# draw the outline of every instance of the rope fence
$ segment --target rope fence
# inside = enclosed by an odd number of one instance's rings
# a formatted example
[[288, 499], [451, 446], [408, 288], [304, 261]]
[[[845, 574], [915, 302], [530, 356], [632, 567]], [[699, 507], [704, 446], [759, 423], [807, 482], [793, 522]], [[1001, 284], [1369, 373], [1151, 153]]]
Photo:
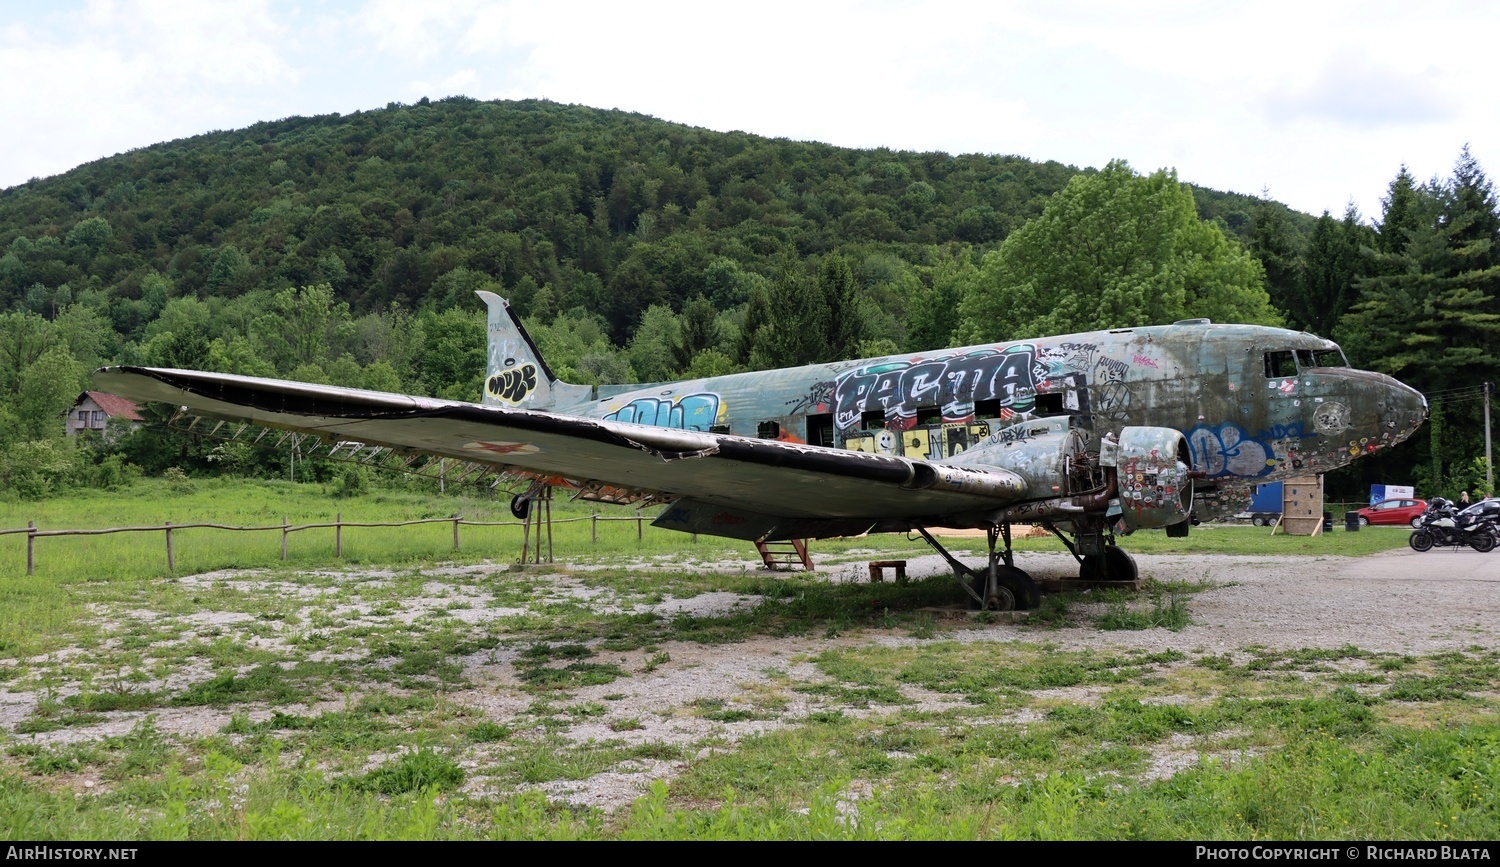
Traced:
[[[372, 528], [388, 528], [427, 524], [452, 524], [453, 551], [460, 550], [460, 527], [525, 527], [528, 531], [537, 521], [472, 521], [458, 515], [442, 518], [428, 518], [391, 522], [344, 521], [340, 512], [333, 522], [315, 522], [292, 524], [283, 516], [282, 523], [262, 526], [236, 526], [210, 522], [174, 523], [168, 521], [159, 526], [141, 526], [92, 529], [68, 529], [46, 530], [37, 528], [35, 521], [29, 521], [26, 528], [0, 529], [0, 536], [26, 533], [26, 575], [34, 575], [36, 561], [36, 540], [43, 537], [92, 536], [125, 533], [163, 533], [168, 571], [176, 571], [173, 533], [191, 529], [213, 529], [238, 532], [260, 532], [279, 531], [281, 535], [281, 560], [288, 560], [288, 538], [293, 533], [309, 530], [333, 528], [334, 532], [335, 557], [343, 558], [343, 529], [347, 527]], [[637, 541], [643, 540], [644, 515], [615, 517], [594, 514], [587, 516], [549, 520], [548, 525], [591, 521], [591, 544], [598, 544], [598, 522], [631, 521], [636, 523]]]

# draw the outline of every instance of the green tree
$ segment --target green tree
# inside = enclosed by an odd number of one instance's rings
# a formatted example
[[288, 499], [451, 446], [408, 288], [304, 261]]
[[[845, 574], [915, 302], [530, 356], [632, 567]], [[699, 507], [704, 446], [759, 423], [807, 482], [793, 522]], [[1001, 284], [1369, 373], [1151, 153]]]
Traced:
[[647, 308], [642, 315], [640, 324], [629, 343], [627, 352], [630, 363], [636, 375], [644, 382], [660, 382], [675, 378], [681, 368], [677, 359], [677, 349], [681, 340], [679, 319], [668, 306], [658, 304]]
[[1290, 222], [1288, 208], [1270, 199], [1268, 190], [1264, 190], [1251, 213], [1252, 227], [1249, 250], [1261, 263], [1265, 276], [1265, 288], [1274, 307], [1285, 312], [1296, 306], [1292, 299], [1297, 292], [1300, 277], [1299, 266], [1301, 242]]
[[1346, 209], [1343, 220], [1335, 220], [1326, 210], [1315, 224], [1305, 249], [1296, 292], [1289, 297], [1283, 309], [1291, 326], [1321, 335], [1331, 335], [1338, 322], [1359, 299], [1359, 284], [1368, 273], [1370, 260], [1361, 252], [1375, 244], [1374, 232], [1362, 224], [1352, 202]]
[[824, 360], [827, 350], [826, 339], [830, 322], [830, 311], [818, 281], [807, 279], [796, 260], [788, 259], [783, 262], [780, 274], [772, 284], [769, 296], [769, 322], [758, 331], [752, 367], [787, 367], [803, 365]]
[[71, 355], [63, 344], [57, 343], [21, 372], [11, 404], [14, 413], [20, 423], [20, 436], [29, 439], [40, 439], [62, 435], [65, 414], [83, 390], [86, 382], [86, 371]]
[[354, 331], [348, 304], [335, 298], [332, 288], [325, 284], [284, 289], [271, 298], [271, 312], [256, 319], [252, 329], [261, 347], [262, 356], [273, 360], [280, 371], [288, 371], [300, 365], [316, 365], [334, 357], [341, 346], [352, 339]]
[[1198, 219], [1191, 191], [1166, 170], [1139, 177], [1124, 161], [1114, 161], [1096, 175], [1078, 176], [1048, 202], [1042, 214], [1013, 233], [997, 251], [985, 256], [978, 279], [962, 303], [960, 333], [970, 343], [1099, 329], [1169, 323], [1180, 318], [1204, 316], [1220, 321], [1275, 324], [1279, 319], [1266, 296], [1260, 264], [1236, 244], [1227, 240], [1217, 226]]
[[910, 303], [910, 317], [906, 346], [909, 351], [927, 351], [948, 347], [953, 343], [961, 320], [960, 307], [963, 299], [979, 276], [979, 268], [967, 257], [947, 257], [929, 270], [931, 287], [923, 290]]
[[671, 346], [678, 370], [686, 370], [692, 366], [693, 359], [701, 352], [717, 347], [722, 337], [722, 330], [718, 322], [718, 311], [712, 302], [700, 294], [685, 305], [678, 323], [678, 336]]
[[1412, 233], [1416, 231], [1426, 222], [1423, 205], [1424, 195], [1403, 163], [1388, 189], [1387, 196], [1382, 199], [1382, 218], [1377, 227], [1377, 250], [1389, 255], [1399, 255], [1403, 253]]
[[[1448, 466], [1466, 466], [1482, 449], [1478, 401], [1470, 399], [1482, 382], [1500, 380], [1500, 266], [1492, 260], [1500, 218], [1488, 179], [1465, 148], [1451, 180], [1412, 187], [1404, 167], [1390, 188], [1375, 274], [1360, 283], [1361, 300], [1341, 322], [1336, 333], [1355, 365], [1388, 373], [1430, 395], [1434, 410], [1418, 445], [1408, 447], [1406, 461], [1422, 470], [1430, 490], [1445, 489]], [[1425, 448], [1426, 461], [1410, 456]]]
[[814, 360], [819, 361], [831, 361], [856, 357], [861, 342], [865, 339], [867, 331], [860, 305], [860, 292], [848, 260], [843, 255], [833, 254], [826, 257], [820, 265], [817, 279], [818, 293], [827, 309], [824, 351]]

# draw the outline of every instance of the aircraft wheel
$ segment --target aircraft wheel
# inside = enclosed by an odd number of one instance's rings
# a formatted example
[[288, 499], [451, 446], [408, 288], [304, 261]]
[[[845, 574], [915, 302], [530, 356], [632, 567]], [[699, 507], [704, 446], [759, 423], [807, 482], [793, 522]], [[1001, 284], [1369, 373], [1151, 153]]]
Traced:
[[[1040, 604], [1040, 593], [1033, 579], [1025, 572], [1017, 568], [1000, 565], [997, 570], [997, 591], [985, 599], [983, 605], [972, 597], [968, 597], [969, 608], [1002, 611], [1035, 609]], [[972, 570], [971, 586], [976, 594], [983, 597], [987, 582], [985, 573]]]
[[1105, 564], [1108, 580], [1119, 581], [1136, 581], [1139, 577], [1139, 572], [1137, 564], [1133, 557], [1123, 549], [1115, 545], [1105, 545]]
[[511, 499], [510, 508], [511, 513], [519, 520], [526, 520], [529, 512], [531, 501], [519, 495], [517, 495]]
[[1414, 550], [1418, 552], [1425, 552], [1430, 550], [1434, 544], [1434, 540], [1432, 534], [1425, 530], [1419, 530], [1412, 533], [1409, 539], [1409, 546]]
[[1139, 571], [1135, 559], [1123, 549], [1113, 544], [1105, 545], [1105, 552], [1102, 558], [1095, 556], [1084, 556], [1079, 577], [1084, 580], [1132, 582], [1139, 579]]
[[1488, 532], [1481, 532], [1473, 536], [1470, 541], [1470, 546], [1476, 551], [1482, 553], [1488, 553], [1496, 547], [1496, 539], [1494, 535]]

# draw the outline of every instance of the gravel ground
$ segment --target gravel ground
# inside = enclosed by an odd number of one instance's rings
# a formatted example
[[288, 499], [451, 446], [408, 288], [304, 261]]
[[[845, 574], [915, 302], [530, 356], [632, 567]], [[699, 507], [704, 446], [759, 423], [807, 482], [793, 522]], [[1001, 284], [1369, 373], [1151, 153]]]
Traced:
[[[1091, 625], [1047, 629], [1006, 621], [984, 623], [959, 610], [938, 612], [943, 624], [931, 639], [916, 639], [906, 630], [862, 629], [836, 637], [758, 638], [727, 644], [669, 643], [652, 651], [600, 652], [594, 661], [615, 664], [632, 675], [609, 684], [570, 691], [567, 704], [599, 703], [606, 714], [578, 720], [559, 733], [574, 742], [656, 743], [727, 750], [745, 736], [804, 722], [809, 714], [836, 709], [852, 716], [887, 713], [894, 708], [848, 706], [832, 698], [786, 689], [787, 682], [816, 683], [827, 679], [809, 660], [829, 649], [939, 641], [1044, 643], [1063, 649], [1178, 651], [1191, 656], [1241, 653], [1252, 646], [1283, 650], [1354, 646], [1366, 651], [1413, 654], [1500, 646], [1494, 627], [1500, 616], [1500, 554], [1437, 550], [1423, 555], [1404, 549], [1367, 557], [1138, 555], [1142, 577], [1208, 587], [1187, 597], [1192, 623], [1181, 630], [1102, 631]], [[446, 699], [497, 723], [526, 725], [533, 697], [518, 687], [514, 648], [460, 659], [469, 685]], [[654, 780], [673, 776], [669, 763], [644, 761], [624, 764], [586, 780], [549, 782], [535, 786], [561, 802], [615, 809], [630, 804]], [[16, 735], [16, 726], [31, 715], [41, 695], [16, 685], [0, 693], [0, 736], [56, 745], [127, 733], [145, 713], [114, 712], [102, 723], [28, 735]], [[161, 707], [151, 710], [157, 730], [179, 737], [210, 736], [229, 722], [230, 709]], [[462, 589], [462, 620], [473, 623], [515, 613], [467, 587], [449, 587], [442, 567], [423, 571], [435, 605]], [[755, 598], [717, 591], [651, 606], [661, 612], [707, 615], [758, 603]], [[706, 702], [742, 703], [775, 693], [785, 704], [769, 717], [718, 722], [699, 712]], [[1074, 577], [1077, 565], [1064, 554], [1020, 554], [1016, 563], [1040, 579]], [[613, 603], [574, 574], [548, 578], [548, 591], [606, 607]], [[494, 794], [495, 780], [484, 775], [487, 747], [479, 746], [462, 760], [473, 772], [465, 788], [474, 795]], [[908, 686], [902, 692], [921, 709], [939, 710], [962, 703], [962, 697]], [[864, 562], [823, 565], [818, 574], [826, 580], [845, 583], [869, 580]], [[313, 714], [343, 706], [336, 702], [306, 708], [236, 707], [258, 722], [276, 711]], [[908, 559], [910, 576], [947, 573], [946, 565], [935, 555]], [[1187, 749], [1163, 752], [1160, 774], [1198, 760], [1203, 754]], [[151, 688], [177, 689], [208, 675], [202, 670], [182, 671]], [[1087, 624], [1095, 608], [1085, 599], [1070, 608], [1077, 622]], [[487, 574], [503, 584], [504, 567], [468, 566], [463, 571]], [[327, 604], [304, 586], [298, 592], [311, 612]], [[113, 615], [147, 620], [164, 614], [123, 609]], [[234, 632], [245, 617], [215, 619], [216, 627]], [[342, 581], [384, 579], [378, 574], [342, 573]], [[748, 564], [737, 562], [702, 566], [738, 572]], [[65, 650], [49, 657], [52, 664], [78, 656]], [[1090, 701], [1090, 695], [1060, 695], [1060, 699]], [[77, 690], [64, 684], [57, 695]]]

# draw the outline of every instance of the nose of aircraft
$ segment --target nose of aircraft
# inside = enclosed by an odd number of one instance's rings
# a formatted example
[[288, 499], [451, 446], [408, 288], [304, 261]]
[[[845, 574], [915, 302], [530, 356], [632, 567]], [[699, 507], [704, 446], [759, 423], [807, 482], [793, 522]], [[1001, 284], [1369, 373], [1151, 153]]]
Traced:
[[1384, 376], [1386, 391], [1384, 400], [1380, 401], [1382, 433], [1388, 432], [1392, 435], [1389, 444], [1394, 444], [1407, 438], [1426, 420], [1428, 413], [1428, 402], [1421, 392], [1391, 377]]

